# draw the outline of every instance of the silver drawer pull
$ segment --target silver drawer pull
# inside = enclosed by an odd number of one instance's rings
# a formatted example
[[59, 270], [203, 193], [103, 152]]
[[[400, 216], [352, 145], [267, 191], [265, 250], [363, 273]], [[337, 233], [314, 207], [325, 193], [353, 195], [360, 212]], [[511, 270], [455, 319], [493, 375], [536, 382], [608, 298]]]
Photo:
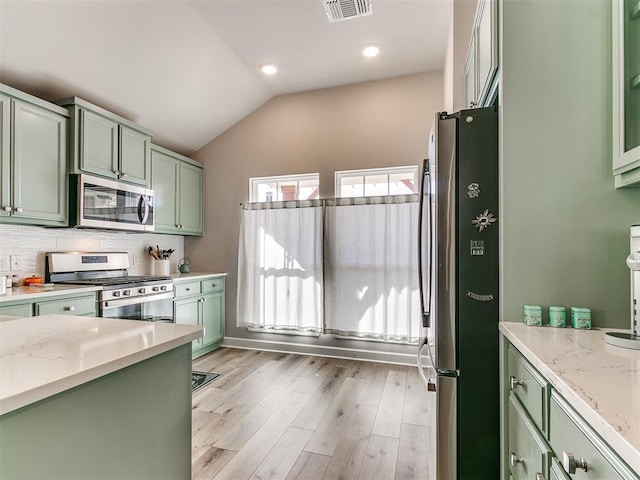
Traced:
[[212, 288], [216, 288], [217, 286], [216, 282], [215, 284], [214, 282], [212, 285]]
[[575, 474], [577, 467], [585, 471], [583, 472], [588, 472], [587, 461], [584, 459], [575, 459], [574, 455], [570, 453], [563, 451], [562, 456], [562, 465], [565, 471], [570, 474]]
[[17, 213], [21, 213], [23, 212], [23, 208], [21, 207], [16, 207], [15, 210]]
[[515, 452], [510, 452], [510, 464], [513, 468], [514, 467], [518, 464], [520, 464], [524, 465], [526, 460], [522, 457], [517, 456]]
[[73, 306], [65, 306], [63, 310], [65, 311], [69, 311], [71, 312], [75, 311], [75, 306], [71, 305]]
[[10, 212], [12, 211], [12, 207], [10, 206], [4, 206], [3, 209], [5, 211]]
[[187, 292], [190, 292], [191, 290], [191, 288], [185, 288], [186, 293]]
[[525, 382], [523, 379], [519, 379], [513, 376], [510, 376], [510, 386], [511, 390], [515, 389], [517, 386], [521, 386], [524, 387], [526, 383]]

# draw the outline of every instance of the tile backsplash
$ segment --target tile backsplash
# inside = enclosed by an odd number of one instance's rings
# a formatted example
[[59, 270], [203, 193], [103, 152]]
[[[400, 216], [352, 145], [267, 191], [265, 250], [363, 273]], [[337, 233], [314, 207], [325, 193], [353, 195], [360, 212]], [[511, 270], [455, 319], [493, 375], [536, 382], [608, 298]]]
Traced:
[[57, 251], [128, 252], [131, 275], [153, 274], [152, 265], [153, 260], [148, 254], [148, 247], [159, 245], [161, 249], [174, 249], [175, 251], [171, 256], [171, 272], [177, 272], [178, 261], [184, 256], [184, 238], [180, 236], [146, 233], [140, 233], [79, 229], [46, 228], [31, 226], [0, 225], [0, 259], [9, 260], [8, 256], [17, 256], [19, 268], [10, 272], [10, 266], [0, 269], [0, 274], [16, 274], [21, 278], [33, 275], [45, 276], [45, 252]]

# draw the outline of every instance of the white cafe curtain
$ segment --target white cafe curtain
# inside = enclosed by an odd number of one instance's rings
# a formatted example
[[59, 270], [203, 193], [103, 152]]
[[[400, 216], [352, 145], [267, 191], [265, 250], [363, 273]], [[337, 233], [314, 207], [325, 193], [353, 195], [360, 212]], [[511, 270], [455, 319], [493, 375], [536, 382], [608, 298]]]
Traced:
[[325, 332], [343, 336], [402, 342], [417, 342], [421, 336], [420, 305], [417, 266], [417, 231], [418, 195], [413, 195], [336, 199], [326, 201], [325, 240]]
[[238, 270], [237, 326], [246, 327], [307, 332], [320, 332], [322, 328], [323, 309], [322, 204], [319, 200], [243, 204], [239, 246]]

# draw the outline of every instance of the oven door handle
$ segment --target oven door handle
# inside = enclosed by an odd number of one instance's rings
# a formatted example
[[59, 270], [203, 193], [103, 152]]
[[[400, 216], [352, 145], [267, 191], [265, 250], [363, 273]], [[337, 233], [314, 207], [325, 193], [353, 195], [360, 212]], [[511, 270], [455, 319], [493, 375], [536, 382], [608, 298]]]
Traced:
[[119, 299], [102, 301], [101, 304], [102, 310], [104, 310], [137, 304], [141, 304], [155, 301], [169, 299], [173, 299], [173, 290], [168, 292], [142, 296], [137, 297], [123, 298], [119, 298]]

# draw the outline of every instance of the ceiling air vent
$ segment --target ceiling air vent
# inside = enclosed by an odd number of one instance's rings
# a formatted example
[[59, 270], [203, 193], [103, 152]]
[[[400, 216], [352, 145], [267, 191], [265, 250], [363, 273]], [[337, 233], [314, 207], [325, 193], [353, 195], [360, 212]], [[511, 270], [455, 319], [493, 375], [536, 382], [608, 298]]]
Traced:
[[330, 22], [336, 22], [358, 17], [370, 15], [373, 13], [373, 9], [371, 0], [323, 0], [325, 11]]

